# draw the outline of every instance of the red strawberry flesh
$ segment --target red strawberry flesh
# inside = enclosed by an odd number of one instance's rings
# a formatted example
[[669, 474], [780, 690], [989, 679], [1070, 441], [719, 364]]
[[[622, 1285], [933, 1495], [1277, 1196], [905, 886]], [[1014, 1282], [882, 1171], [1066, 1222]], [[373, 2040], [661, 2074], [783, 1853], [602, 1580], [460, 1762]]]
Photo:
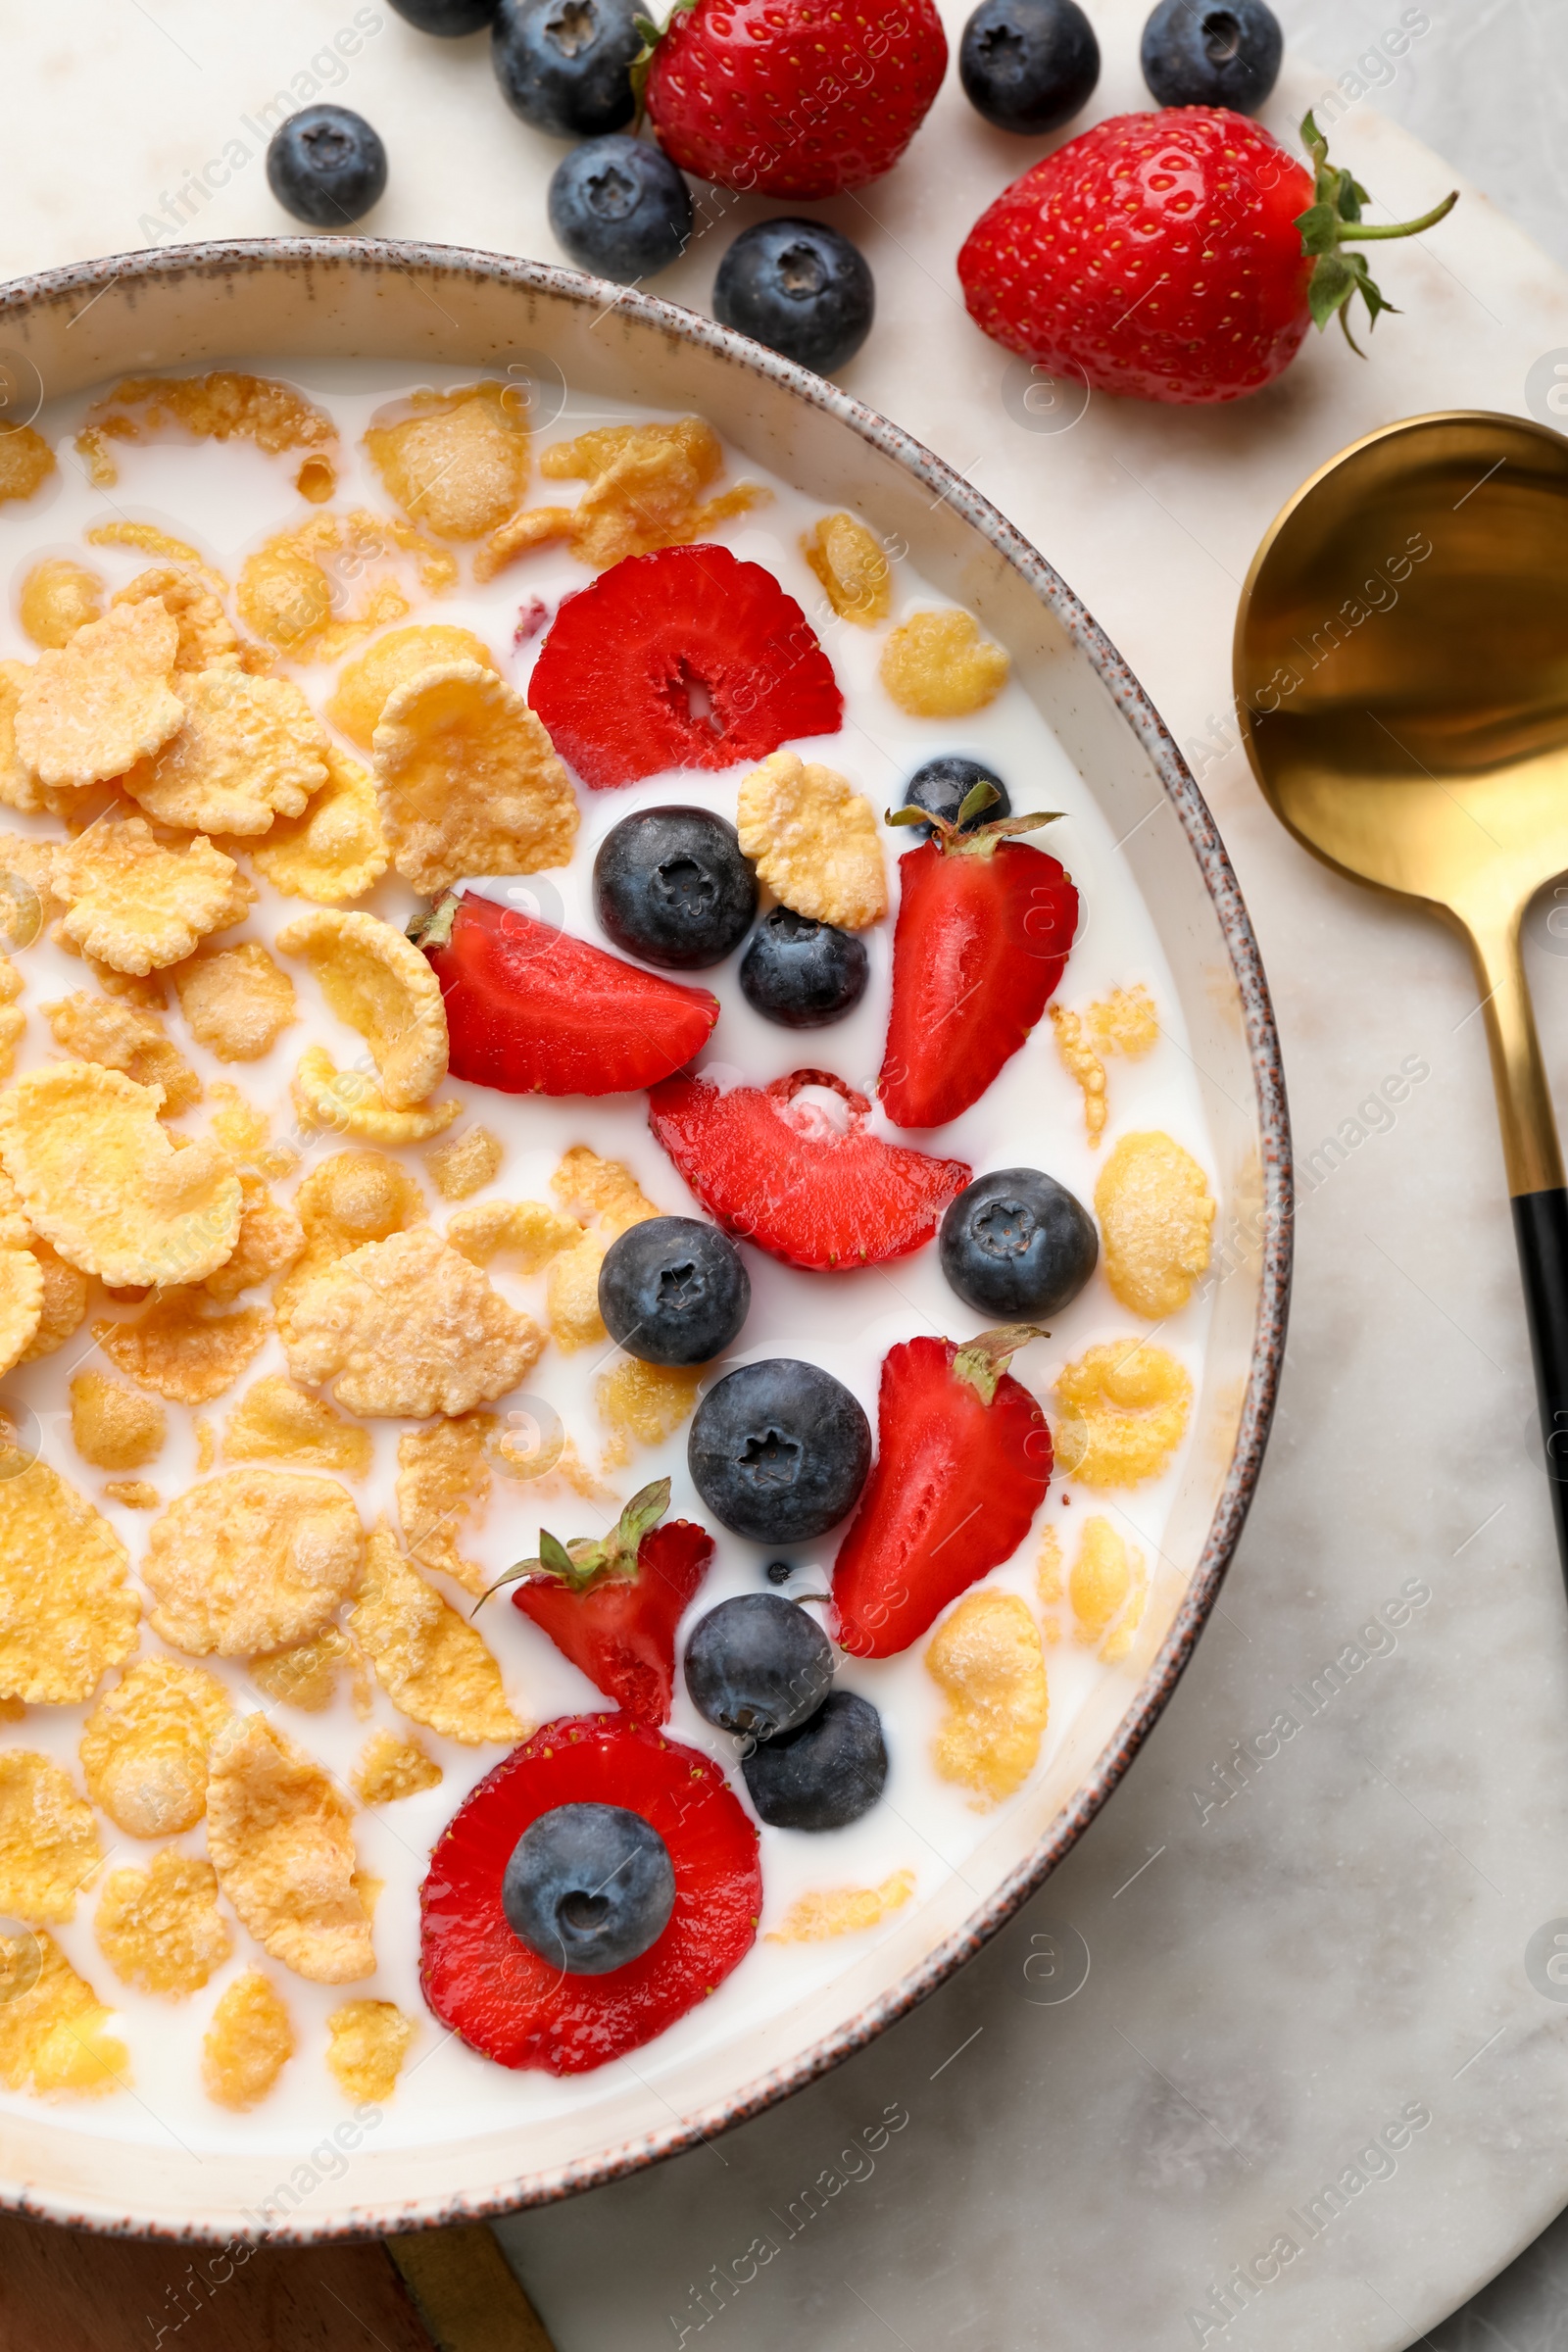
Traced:
[[451, 1076], [513, 1094], [599, 1096], [636, 1091], [654, 1084], [689, 1061], [710, 1036], [720, 1007], [710, 992], [657, 976], [490, 899], [468, 894], [445, 898], [417, 938], [442, 987], [450, 1037]]
[[739, 562], [721, 546], [672, 547], [623, 561], [562, 603], [529, 681], [528, 699], [561, 756], [592, 788], [613, 787], [670, 768], [715, 769], [764, 758], [786, 741], [839, 731], [844, 703], [830, 664], [801, 608], [760, 564]]
[[[648, 2043], [717, 1988], [754, 1943], [762, 1896], [757, 1831], [712, 1760], [616, 1715], [589, 1715], [547, 1723], [473, 1788], [436, 1843], [421, 1890], [421, 1986], [432, 2012], [472, 2047], [502, 2066], [565, 2076], [588, 2072]], [[643, 1956], [603, 1976], [569, 1975], [541, 1960], [514, 1935], [501, 1906], [502, 1877], [516, 1841], [541, 1815], [568, 1802], [620, 1806], [642, 1815], [664, 1839], [674, 1870], [677, 1895], [669, 1925]]]
[[959, 1593], [1017, 1550], [1048, 1489], [1054, 1461], [1049, 1425], [1035, 1396], [1007, 1372], [997, 1379], [991, 1402], [957, 1368], [961, 1350], [954, 1342], [923, 1336], [895, 1346], [884, 1359], [879, 1390], [877, 1457], [854, 1520], [839, 1549], [833, 1572], [834, 1633], [842, 1647], [855, 1656], [887, 1657], [907, 1648]]
[[531, 1577], [513, 1588], [512, 1604], [543, 1630], [559, 1649], [634, 1721], [653, 1728], [667, 1722], [673, 1695], [675, 1632], [713, 1556], [713, 1540], [699, 1524], [676, 1520], [655, 1528], [641, 1538], [633, 1574], [602, 1573], [582, 1590], [548, 1574]]
[[[901, 1257], [931, 1240], [943, 1210], [971, 1179], [968, 1165], [887, 1143], [864, 1127], [870, 1103], [830, 1074], [807, 1069], [763, 1089], [736, 1088], [725, 1092], [702, 1076], [673, 1077], [651, 1091], [650, 1126], [702, 1204], [721, 1226], [787, 1263], [815, 1270], [849, 1270]], [[808, 1085], [830, 1089], [845, 1101], [849, 1113], [842, 1129], [818, 1106], [795, 1100]]]

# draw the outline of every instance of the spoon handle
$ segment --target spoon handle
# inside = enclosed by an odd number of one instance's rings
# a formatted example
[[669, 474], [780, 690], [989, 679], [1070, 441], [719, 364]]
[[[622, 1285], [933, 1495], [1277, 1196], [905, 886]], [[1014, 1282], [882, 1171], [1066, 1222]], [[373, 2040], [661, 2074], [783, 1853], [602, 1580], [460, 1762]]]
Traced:
[[1531, 1338], [1544, 1441], [1560, 1554], [1568, 1574], [1568, 1189], [1561, 1187], [1514, 1196], [1512, 1207]]

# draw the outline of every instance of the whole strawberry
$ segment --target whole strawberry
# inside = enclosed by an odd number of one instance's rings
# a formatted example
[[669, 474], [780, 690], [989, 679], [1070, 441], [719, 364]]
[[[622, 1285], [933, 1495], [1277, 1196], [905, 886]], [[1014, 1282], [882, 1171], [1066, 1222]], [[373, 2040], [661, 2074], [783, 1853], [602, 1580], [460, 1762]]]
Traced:
[[861, 187], [887, 172], [900, 158], [941, 87], [949, 52], [934, 0], [897, 0], [885, 11], [840, 9], [827, 0], [680, 0], [654, 49], [646, 85], [646, 107], [662, 148], [684, 172], [725, 187], [782, 198], [819, 198]]
[[1389, 305], [1348, 242], [1408, 236], [1431, 226], [1452, 209], [1456, 192], [1415, 221], [1367, 225], [1360, 217], [1367, 195], [1348, 172], [1329, 166], [1326, 144], [1309, 113], [1300, 129], [1315, 170], [1310, 172], [1252, 122], [1223, 109], [1185, 107], [1108, 119], [1036, 165], [1002, 195], [977, 221], [957, 260], [969, 314], [988, 335], [1049, 368], [1077, 375], [1096, 390], [1176, 404], [1209, 404], [1241, 398], [1271, 382], [1291, 363], [1313, 321], [1321, 328], [1337, 314], [1352, 346], [1347, 307], [1359, 292], [1373, 321]]

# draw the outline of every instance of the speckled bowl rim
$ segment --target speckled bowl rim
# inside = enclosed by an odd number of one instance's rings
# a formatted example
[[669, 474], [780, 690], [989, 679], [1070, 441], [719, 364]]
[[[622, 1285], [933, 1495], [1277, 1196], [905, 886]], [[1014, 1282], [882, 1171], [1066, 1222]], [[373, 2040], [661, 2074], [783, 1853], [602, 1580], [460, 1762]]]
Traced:
[[[835, 2067], [928, 1996], [1002, 1929], [1071, 1849], [1120, 1782], [1160, 1716], [1195, 1647], [1234, 1554], [1258, 1479], [1283, 1365], [1293, 1245], [1293, 1186], [1289, 1117], [1277, 1028], [1256, 939], [1229, 858], [1197, 780], [1130, 666], [1055, 569], [985, 497], [918, 440], [834, 384], [681, 305], [559, 267], [466, 247], [336, 236], [232, 240], [132, 252], [42, 272], [0, 285], [0, 322], [67, 295], [89, 302], [112, 287], [292, 266], [425, 270], [560, 296], [602, 312], [612, 308], [781, 387], [843, 423], [958, 513], [1041, 599], [1093, 666], [1151, 760], [1188, 841], [1215, 910], [1238, 986], [1257, 1103], [1262, 1184], [1258, 1311], [1251, 1363], [1230, 1464], [1192, 1581], [1168, 1634], [1118, 1729], [1091, 1773], [1034, 1849], [950, 1937], [889, 1990], [798, 2056], [695, 2117], [524, 2180], [422, 2206], [357, 2207], [317, 2225], [283, 2224], [266, 2232], [268, 2243], [296, 2245], [445, 2226], [550, 2203], [641, 2170], [749, 2120]], [[0, 2187], [0, 2209], [119, 2237], [149, 2234], [144, 2222], [74, 2211], [54, 2198]], [[197, 2222], [186, 2230], [155, 2234], [217, 2243], [236, 2232]]]

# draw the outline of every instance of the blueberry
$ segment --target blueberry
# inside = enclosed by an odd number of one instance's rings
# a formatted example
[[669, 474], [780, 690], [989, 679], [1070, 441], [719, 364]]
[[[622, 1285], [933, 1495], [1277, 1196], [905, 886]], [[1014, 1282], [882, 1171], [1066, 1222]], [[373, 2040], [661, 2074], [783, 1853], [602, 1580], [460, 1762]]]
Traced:
[[794, 1563], [781, 1560], [775, 1560], [767, 1564], [765, 1574], [769, 1583], [775, 1586], [781, 1586], [788, 1583], [794, 1572]]
[[843, 1518], [855, 1503], [870, 1467], [871, 1434], [865, 1414], [852, 1393], [817, 1366], [792, 1359], [770, 1359], [743, 1366], [716, 1382], [698, 1407], [688, 1440], [688, 1468], [704, 1501], [719, 1522], [738, 1535], [761, 1543], [797, 1543], [814, 1539]]
[[780, 905], [771, 909], [755, 932], [739, 969], [740, 987], [749, 1004], [763, 1017], [791, 1029], [818, 1028], [846, 1016], [859, 1002], [867, 986], [869, 961], [863, 941], [829, 924], [808, 919]]
[[952, 1201], [944, 1215], [938, 1237], [943, 1273], [957, 1296], [978, 1312], [1007, 1320], [1056, 1314], [1073, 1300], [1089, 1281], [1098, 1260], [1099, 1241], [1094, 1220], [1074, 1196], [1049, 1175], [1025, 1167], [995, 1171], [977, 1178]]
[[631, 283], [663, 270], [681, 254], [693, 230], [693, 202], [685, 179], [662, 151], [644, 140], [616, 132], [589, 141], [571, 151], [557, 167], [549, 186], [548, 211], [552, 231], [574, 263], [619, 283]]
[[1011, 814], [1011, 803], [1004, 784], [988, 766], [965, 757], [948, 754], [925, 762], [912, 776], [904, 795], [904, 807], [918, 807], [956, 825], [960, 805], [977, 784], [989, 782], [999, 797], [968, 821], [965, 830]]
[[698, 1621], [687, 1646], [684, 1669], [687, 1690], [704, 1719], [725, 1731], [763, 1742], [806, 1722], [820, 1709], [832, 1687], [833, 1649], [822, 1628], [799, 1604], [772, 1593], [752, 1593], [725, 1600]]
[[498, 0], [390, 0], [395, 11], [417, 29], [436, 36], [451, 38], [461, 37], [481, 29], [492, 23]]
[[711, 305], [717, 320], [820, 374], [832, 374], [858, 351], [872, 328], [875, 290], [869, 267], [856, 245], [834, 228], [805, 219], [771, 219], [753, 225], [737, 237], [719, 263]]
[[1005, 131], [1038, 136], [1056, 128], [1080, 111], [1094, 91], [1100, 74], [1100, 51], [1092, 25], [1076, 0], [984, 0], [967, 21], [959, 45], [958, 74], [966, 98], [989, 122]]
[[385, 190], [388, 173], [386, 151], [378, 134], [363, 117], [345, 107], [324, 103], [307, 107], [284, 121], [273, 134], [267, 152], [267, 178], [276, 200], [298, 219], [316, 227], [342, 228], [353, 223], [373, 207]]
[[636, 0], [499, 0], [492, 30], [492, 62], [505, 98], [514, 113], [534, 127], [564, 138], [588, 138], [618, 130], [631, 122], [637, 109], [629, 70], [645, 43], [636, 23]]
[[742, 1329], [750, 1307], [751, 1282], [735, 1245], [715, 1227], [687, 1217], [664, 1215], [625, 1230], [611, 1246], [601, 1264], [598, 1293], [600, 1312], [611, 1335], [631, 1356], [648, 1363], [682, 1366], [705, 1363], [727, 1348]]
[[518, 1839], [506, 1866], [502, 1886], [503, 1910], [515, 1936], [550, 1966], [571, 1975], [599, 1976], [622, 1967], [648, 1951], [667, 1926], [676, 1896], [673, 1866], [664, 1840], [642, 1815], [618, 1806], [584, 1802], [561, 1805], [539, 1816]]
[[1263, 0], [1227, 0], [1224, 6], [1203, 6], [1200, 0], [1161, 0], [1149, 19], [1142, 37], [1141, 62], [1146, 83], [1161, 106], [1208, 105], [1254, 115], [1272, 91], [1283, 60], [1283, 34], [1277, 19]]
[[697, 807], [676, 806], [634, 812], [613, 825], [600, 846], [593, 868], [595, 911], [602, 929], [619, 948], [652, 963], [673, 969], [704, 968], [723, 960], [739, 943], [755, 916], [758, 892], [754, 871], [741, 852], [735, 828], [723, 818]]
[[817, 1713], [806, 1723], [760, 1745], [742, 1759], [742, 1768], [754, 1806], [764, 1823], [781, 1828], [819, 1832], [843, 1828], [860, 1817], [881, 1798], [888, 1772], [888, 1757], [877, 1709], [858, 1694], [839, 1690], [831, 1693]]

